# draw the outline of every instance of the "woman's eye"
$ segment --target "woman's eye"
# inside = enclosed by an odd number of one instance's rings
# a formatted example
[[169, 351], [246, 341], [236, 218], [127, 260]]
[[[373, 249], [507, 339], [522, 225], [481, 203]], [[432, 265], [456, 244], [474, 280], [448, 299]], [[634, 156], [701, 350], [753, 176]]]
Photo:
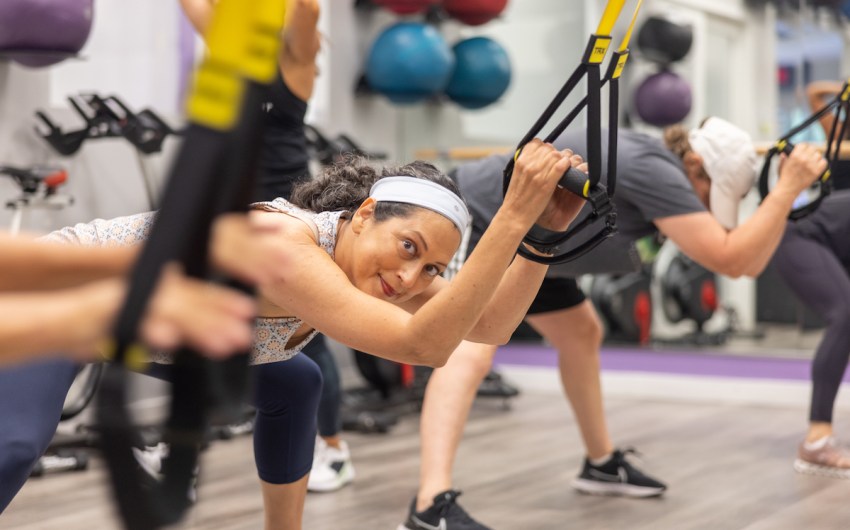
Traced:
[[412, 241], [408, 240], [403, 240], [402, 245], [403, 243], [403, 248], [409, 253], [413, 255], [414, 254], [416, 253], [416, 246]]
[[425, 271], [428, 276], [433, 278], [434, 277], [439, 276], [441, 273], [438, 267], [431, 265], [425, 267]]

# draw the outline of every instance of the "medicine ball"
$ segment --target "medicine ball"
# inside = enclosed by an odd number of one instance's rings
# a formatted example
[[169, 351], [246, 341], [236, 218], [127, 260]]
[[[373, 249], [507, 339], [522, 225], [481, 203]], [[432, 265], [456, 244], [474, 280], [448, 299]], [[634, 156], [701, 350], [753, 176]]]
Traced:
[[692, 99], [691, 90], [688, 83], [678, 75], [668, 70], [664, 70], [651, 75], [642, 81], [635, 92], [634, 101], [635, 110], [642, 120], [649, 124], [661, 127], [681, 122], [691, 110]]
[[392, 25], [382, 32], [373, 44], [367, 58], [366, 79], [370, 86], [396, 103], [415, 103], [443, 91], [449, 81], [454, 63], [454, 58], [450, 48], [439, 32], [429, 25], [416, 22], [403, 22]]
[[676, 23], [663, 16], [650, 16], [640, 27], [637, 37], [637, 46], [647, 59], [663, 64], [667, 64], [681, 60], [688, 54], [693, 42], [693, 30], [691, 25]]
[[91, 30], [93, 14], [93, 0], [1, 0], [0, 5], [0, 49], [14, 60], [24, 65], [32, 67], [41, 67], [51, 65], [79, 52], [87, 40]]
[[445, 92], [450, 99], [466, 109], [479, 109], [487, 106], [498, 100], [506, 92], [511, 80], [511, 64], [507, 52], [498, 42], [486, 37], [476, 37], [459, 41], [452, 49], [455, 59], [455, 66]]
[[372, 0], [374, 4], [378, 5], [399, 15], [408, 15], [423, 12], [433, 5], [439, 4], [440, 0]]
[[444, 0], [443, 4], [443, 8], [450, 16], [467, 25], [481, 25], [490, 21], [500, 15], [507, 6], [508, 0]]

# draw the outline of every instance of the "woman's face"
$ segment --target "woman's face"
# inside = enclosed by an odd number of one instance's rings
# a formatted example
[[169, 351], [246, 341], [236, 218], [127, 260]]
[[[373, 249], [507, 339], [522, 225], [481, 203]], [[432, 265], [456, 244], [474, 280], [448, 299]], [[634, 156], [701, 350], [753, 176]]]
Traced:
[[413, 213], [407, 217], [394, 217], [378, 222], [373, 218], [374, 206], [364, 206], [370, 210], [362, 213], [363, 206], [352, 221], [352, 228], [357, 235], [353, 247], [353, 259], [349, 274], [352, 283], [359, 289], [373, 296], [398, 304], [405, 302], [423, 292], [437, 276], [443, 273], [461, 241], [461, 235], [453, 223], [438, 213], [422, 208], [415, 208]]

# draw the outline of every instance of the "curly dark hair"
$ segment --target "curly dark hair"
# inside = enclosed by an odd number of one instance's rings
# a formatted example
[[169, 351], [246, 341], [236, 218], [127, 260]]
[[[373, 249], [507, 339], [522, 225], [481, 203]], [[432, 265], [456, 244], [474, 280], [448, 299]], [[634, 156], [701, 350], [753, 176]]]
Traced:
[[692, 150], [689, 141], [689, 131], [680, 125], [673, 125], [664, 129], [663, 134], [663, 139], [666, 147], [681, 159], [684, 159], [685, 155]]
[[[364, 156], [349, 155], [336, 163], [325, 168], [313, 179], [296, 185], [289, 201], [298, 207], [315, 212], [332, 211], [342, 211], [353, 213], [369, 195], [369, 191], [374, 183], [382, 178], [392, 176], [406, 176], [428, 180], [441, 185], [460, 197], [460, 191], [455, 182], [432, 164], [422, 161], [416, 161], [406, 165], [384, 167], [379, 170], [372, 166]], [[410, 204], [380, 201], [375, 210], [375, 220], [381, 221], [391, 217], [408, 217], [417, 206]]]

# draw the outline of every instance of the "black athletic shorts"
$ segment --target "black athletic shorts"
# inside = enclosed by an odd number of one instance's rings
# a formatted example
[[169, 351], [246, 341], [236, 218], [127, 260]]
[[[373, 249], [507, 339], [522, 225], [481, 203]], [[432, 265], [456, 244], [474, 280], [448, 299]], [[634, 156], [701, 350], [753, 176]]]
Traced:
[[586, 299], [585, 295], [579, 287], [575, 279], [569, 278], [550, 278], [546, 277], [543, 281], [540, 289], [537, 294], [528, 311], [529, 315], [569, 309], [578, 305]]

